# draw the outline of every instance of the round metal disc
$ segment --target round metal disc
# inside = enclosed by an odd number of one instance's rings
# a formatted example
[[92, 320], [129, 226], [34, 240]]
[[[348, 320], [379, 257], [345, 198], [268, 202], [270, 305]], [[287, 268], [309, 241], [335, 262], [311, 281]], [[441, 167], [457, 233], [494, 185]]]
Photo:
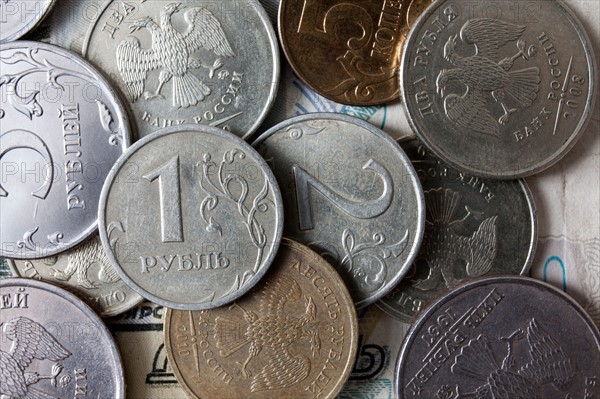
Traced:
[[421, 17], [410, 34], [403, 54], [401, 80], [402, 94], [410, 123], [419, 137], [434, 153], [451, 166], [470, 174], [492, 178], [509, 179], [535, 174], [549, 167], [560, 159], [572, 148], [591, 118], [597, 88], [597, 72], [591, 44], [579, 21], [561, 1], [553, 0], [532, 2], [523, 8], [519, 2], [497, 2], [490, 6], [465, 0], [442, 0], [434, 3]]
[[561, 291], [549, 285], [533, 279], [521, 277], [494, 277], [470, 283], [449, 293], [428, 309], [410, 331], [403, 345], [396, 370], [396, 393], [398, 398], [449, 399], [474, 397], [485, 398], [547, 398], [552, 399], [593, 397], [600, 394], [597, 376], [600, 369], [600, 334], [589, 317], [575, 301]]
[[378, 302], [379, 306], [390, 315], [404, 322], [413, 322], [430, 303], [445, 291], [475, 277], [501, 275], [524, 275], [528, 273], [532, 263], [537, 241], [537, 223], [534, 201], [524, 180], [498, 181], [476, 178], [448, 167], [432, 154], [417, 140], [405, 140], [400, 142], [415, 167], [425, 194], [426, 222], [424, 238], [412, 270], [391, 293]]
[[138, 138], [165, 127], [186, 124], [199, 124], [222, 128], [247, 139], [261, 124], [275, 100], [280, 72], [279, 50], [275, 33], [265, 11], [257, 0], [241, 0], [218, 2], [207, 0], [189, 0], [183, 3], [162, 1], [124, 2], [108, 1], [87, 34], [83, 51], [84, 55], [108, 75], [113, 83], [129, 101], [132, 119], [137, 129]]
[[113, 265], [123, 280], [142, 296], [158, 304], [175, 309], [194, 310], [218, 307], [234, 300], [249, 290], [264, 274], [273, 260], [281, 239], [283, 224], [282, 200], [275, 178], [265, 162], [248, 144], [235, 136], [219, 129], [205, 126], [185, 125], [159, 131], [137, 142], [118, 161], [108, 177], [100, 200], [99, 229], [103, 245]]
[[357, 307], [363, 307], [374, 302], [390, 291], [408, 271], [421, 242], [424, 226], [424, 210], [422, 189], [410, 161], [398, 145], [382, 131], [359, 119], [339, 114], [310, 114], [290, 119], [270, 129], [253, 144], [272, 167], [282, 190], [285, 207], [285, 229], [286, 235], [308, 245], [324, 256], [334, 265], [348, 286]]
[[87, 305], [70, 293], [47, 283], [33, 280], [12, 278], [0, 280], [0, 364], [2, 371], [0, 375], [0, 385], [3, 395], [12, 398], [76, 398], [83, 397], [124, 399], [125, 385], [121, 360], [112, 336], [103, 323]]
[[48, 14], [56, 0], [5, 0], [0, 2], [0, 43], [10, 42], [18, 39], [34, 29]]
[[4, 100], [0, 106], [0, 151], [1, 165], [0, 200], [0, 256], [18, 259], [31, 259], [52, 256], [74, 247], [93, 234], [97, 228], [98, 201], [103, 183], [114, 163], [129, 144], [129, 127], [122, 104], [109, 84], [89, 63], [72, 53], [56, 46], [35, 42], [15, 42], [0, 45], [0, 94]]
[[74, 293], [83, 300], [102, 317], [111, 317], [127, 311], [138, 305], [143, 299], [120, 279], [111, 264], [102, 246], [99, 236], [97, 235], [75, 248], [55, 256], [38, 260], [7, 260], [12, 272], [17, 276], [49, 282]]

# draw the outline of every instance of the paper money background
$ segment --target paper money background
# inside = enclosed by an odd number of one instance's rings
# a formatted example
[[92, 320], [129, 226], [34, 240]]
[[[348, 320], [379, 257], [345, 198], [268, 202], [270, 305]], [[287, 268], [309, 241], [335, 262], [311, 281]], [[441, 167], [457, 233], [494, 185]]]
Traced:
[[[600, 101], [597, 101], [592, 120], [586, 131], [571, 152], [559, 163], [540, 175], [527, 179], [536, 201], [539, 227], [539, 243], [531, 276], [551, 283], [576, 298], [600, 327]], [[168, 364], [162, 338], [163, 307], [146, 303], [126, 314], [107, 322], [115, 336], [123, 357], [127, 382], [127, 397], [133, 399], [186, 399], [187, 397], [178, 385]], [[360, 339], [357, 359], [350, 381], [339, 397], [346, 399], [353, 398], [384, 399], [392, 398], [393, 371], [399, 349], [408, 326], [387, 316], [374, 305], [360, 312]], [[400, 103], [364, 108], [340, 105], [318, 96], [296, 78], [282, 59], [282, 78], [279, 95], [274, 108], [260, 132], [289, 117], [310, 112], [340, 112], [365, 119], [397, 138], [412, 135]], [[94, 0], [60, 0], [51, 16], [29, 39], [47, 41], [80, 52], [89, 26], [104, 1]], [[596, 56], [596, 64], [600, 63], [600, 0], [565, 0], [582, 22], [592, 41]], [[278, 0], [261, 0], [275, 25]], [[235, 1], [215, 1], [215, 7], [224, 7], [234, 16], [236, 12]], [[3, 260], [0, 265], [0, 279], [11, 275], [6, 264]]]

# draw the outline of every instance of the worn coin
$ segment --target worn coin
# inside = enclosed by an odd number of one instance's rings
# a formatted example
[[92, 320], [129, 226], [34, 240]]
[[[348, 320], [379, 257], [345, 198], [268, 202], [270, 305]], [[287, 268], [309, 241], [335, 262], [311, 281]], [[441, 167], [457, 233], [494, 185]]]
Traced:
[[351, 297], [336, 271], [321, 257], [303, 245], [285, 239], [269, 272], [255, 289], [229, 306], [207, 311], [167, 311], [165, 323], [165, 344], [169, 361], [180, 383], [191, 398], [267, 398], [334, 398], [339, 393], [351, 372], [357, 348], [358, 323]]
[[409, 270], [422, 239], [424, 227], [424, 210], [422, 189], [410, 161], [398, 145], [382, 131], [359, 119], [339, 114], [311, 114], [290, 119], [274, 127], [260, 137], [254, 145], [271, 165], [281, 187], [285, 206], [285, 234], [310, 246], [331, 261], [347, 284], [357, 306], [362, 307], [374, 302], [390, 291]]
[[[112, 266], [102, 246], [99, 236], [95, 236], [77, 247], [59, 255], [38, 260], [8, 260], [8, 264], [16, 276], [30, 278], [49, 282], [71, 291], [81, 298], [102, 317], [110, 317], [127, 311], [139, 304], [143, 299], [122, 281]], [[113, 230], [109, 234], [109, 240], [114, 234]]]
[[279, 34], [285, 55], [295, 72], [304, 82], [321, 95], [339, 103], [361, 106], [380, 104], [399, 98], [398, 76], [401, 50], [407, 35], [416, 19], [432, 0], [394, 0], [358, 1], [282, 0], [279, 9]]
[[0, 3], [0, 43], [10, 42], [20, 38], [33, 29], [45, 18], [54, 4], [56, 0], [2, 0]]
[[474, 2], [467, 0], [443, 0], [437, 2], [425, 12], [409, 36], [402, 62], [401, 85], [410, 122], [417, 134], [434, 153], [453, 167], [478, 176], [507, 179], [531, 175], [546, 169], [564, 156], [579, 138], [591, 116], [597, 84], [597, 73], [591, 44], [580, 23], [560, 0], [521, 2], [499, 1]]
[[412, 322], [442, 292], [457, 285], [466, 279], [483, 276], [527, 274], [531, 266], [537, 241], [535, 206], [527, 184], [522, 180], [501, 181], [487, 180], [471, 176], [448, 167], [433, 155], [417, 140], [406, 140], [400, 143], [415, 167], [425, 194], [426, 224], [424, 238], [411, 273], [388, 295], [377, 304], [389, 314], [405, 322]]
[[131, 115], [140, 138], [165, 127], [184, 124], [201, 124], [222, 128], [245, 138], [249, 137], [260, 125], [274, 101], [279, 78], [279, 52], [275, 34], [263, 7], [255, 0], [231, 0], [227, 1], [193, 0], [171, 3], [161, 0], [153, 0], [138, 2], [125, 2], [113, 0], [107, 3], [88, 33], [84, 47], [84, 55], [109, 75], [111, 80], [129, 100]]
[[125, 386], [121, 360], [111, 334], [102, 322], [87, 305], [73, 295], [53, 285], [35, 280], [13, 278], [0, 281], [0, 375], [0, 396], [10, 398], [108, 398], [123, 399]]
[[283, 228], [282, 200], [275, 178], [265, 162], [250, 145], [230, 133], [208, 126], [185, 125], [180, 127], [167, 128], [146, 137], [135, 144], [117, 163], [111, 172], [104, 187], [100, 201], [99, 228], [103, 245], [113, 265], [123, 280], [142, 296], [158, 304], [176, 309], [193, 310], [212, 308], [232, 301], [246, 292], [264, 275], [274, 257], [280, 242]]
[[398, 361], [396, 386], [398, 398], [448, 399], [469, 398], [512, 398], [551, 399], [595, 397], [599, 395], [598, 372], [600, 368], [600, 334], [589, 317], [577, 303], [564, 293], [545, 283], [525, 277], [494, 277], [470, 283], [448, 294], [430, 307], [409, 332]]
[[36, 42], [14, 42], [0, 45], [0, 149], [1, 171], [0, 194], [0, 256], [19, 259], [27, 259], [48, 257], [72, 248], [93, 234], [97, 228], [98, 201], [103, 183], [114, 163], [129, 144], [129, 127], [122, 104], [106, 80], [88, 63], [73, 53], [55, 46]]

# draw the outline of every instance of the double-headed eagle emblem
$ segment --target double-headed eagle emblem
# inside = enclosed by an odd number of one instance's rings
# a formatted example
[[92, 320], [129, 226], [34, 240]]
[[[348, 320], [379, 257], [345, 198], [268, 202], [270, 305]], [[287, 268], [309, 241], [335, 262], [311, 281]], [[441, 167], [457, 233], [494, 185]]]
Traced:
[[[516, 112], [518, 108], [507, 108], [507, 97], [522, 107], [530, 107], [537, 96], [541, 80], [539, 68], [533, 67], [511, 71], [516, 60], [520, 58], [528, 60], [530, 55], [525, 49], [525, 41], [519, 40], [526, 27], [495, 19], [481, 18], [467, 21], [460, 30], [460, 37], [464, 43], [474, 45], [476, 49], [475, 55], [468, 57], [462, 57], [455, 52], [458, 35], [451, 36], [446, 43], [444, 49], [444, 58], [457, 68], [441, 71], [438, 75], [436, 83], [438, 93], [444, 100], [444, 109], [447, 117], [462, 128], [493, 136], [499, 136], [500, 125], [507, 125], [511, 114]], [[468, 87], [463, 95], [454, 94], [444, 95], [448, 83], [451, 79], [458, 80]], [[498, 60], [500, 48], [510, 42], [517, 40], [518, 54]], [[496, 122], [487, 105], [490, 96], [503, 107], [504, 113]]]
[[[172, 79], [173, 85], [173, 106], [178, 108], [194, 106], [205, 99], [211, 92], [210, 88], [191, 73], [191, 69], [205, 68], [210, 70], [209, 77], [213, 77], [216, 70], [224, 65], [222, 59], [218, 58], [210, 68], [197, 59], [191, 58], [192, 54], [202, 48], [211, 51], [220, 57], [231, 57], [235, 55], [218, 21], [211, 12], [204, 8], [198, 7], [188, 9], [184, 15], [188, 27], [185, 33], [178, 32], [172, 25], [171, 17], [181, 10], [181, 3], [171, 3], [160, 12], [160, 26], [150, 16], [136, 21], [130, 27], [131, 34], [145, 27], [150, 32], [152, 39], [151, 49], [142, 49], [138, 38], [131, 37], [121, 43], [117, 49], [117, 61], [119, 70], [128, 90], [132, 103], [143, 97], [147, 100], [162, 98], [161, 91], [164, 85]], [[155, 93], [143, 92], [148, 71], [161, 69], [159, 83]]]

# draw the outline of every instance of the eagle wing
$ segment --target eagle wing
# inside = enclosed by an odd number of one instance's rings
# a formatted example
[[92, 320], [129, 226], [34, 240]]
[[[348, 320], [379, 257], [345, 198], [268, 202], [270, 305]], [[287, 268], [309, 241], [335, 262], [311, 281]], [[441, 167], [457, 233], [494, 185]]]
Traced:
[[307, 378], [310, 372], [311, 364], [309, 358], [302, 356], [297, 356], [293, 357], [287, 349], [272, 351], [272, 356], [269, 363], [264, 367], [260, 373], [253, 378], [251, 385], [251, 392], [279, 389], [288, 387], [301, 381]]
[[204, 8], [198, 7], [188, 9], [185, 13], [185, 19], [188, 24], [188, 30], [184, 35], [184, 39], [189, 53], [192, 53], [202, 48], [212, 51], [219, 56], [233, 57], [235, 54], [232, 49], [219, 22], [210, 11]]
[[9, 329], [7, 336], [14, 336], [11, 351], [11, 355], [17, 362], [23, 371], [29, 366], [33, 359], [57, 361], [65, 359], [71, 355], [54, 337], [39, 324], [29, 319], [23, 317], [19, 317], [8, 322], [5, 328]]
[[496, 226], [497, 216], [488, 218], [481, 223], [478, 229], [473, 235], [469, 241], [470, 246], [472, 253], [472, 262], [469, 263], [466, 270], [468, 275], [472, 277], [476, 277], [484, 275], [490, 270], [497, 251], [497, 228]]
[[481, 133], [498, 137], [500, 135], [498, 125], [496, 121], [491, 115], [486, 106], [486, 100], [485, 93], [479, 90], [472, 90], [468, 87], [466, 92], [463, 96], [453, 95], [448, 95], [445, 100], [444, 105], [445, 111], [448, 118], [463, 128]]
[[117, 49], [117, 64], [122, 77], [126, 84], [129, 95], [132, 102], [136, 101], [140, 98], [144, 91], [144, 83], [148, 72], [156, 69], [161, 66], [159, 55], [154, 53], [152, 49], [145, 50], [141, 49], [140, 41], [137, 38], [131, 37], [121, 43]]
[[519, 39], [523, 33], [526, 27], [521, 25], [517, 25], [496, 19], [484, 18], [478, 18], [467, 21], [463, 26], [460, 33], [462, 40], [466, 43], [475, 45], [477, 50], [477, 54], [494, 60], [498, 58], [498, 52], [500, 47], [511, 41], [515, 41]]
[[284, 306], [288, 302], [298, 301], [302, 296], [302, 292], [300, 287], [297, 282], [290, 277], [286, 276], [280, 276], [268, 280], [260, 293], [260, 315], [278, 315], [283, 313]]
[[15, 360], [7, 353], [0, 350], [0, 395], [5, 395], [9, 397], [24, 397], [27, 391], [27, 387], [23, 370], [21, 370]]

